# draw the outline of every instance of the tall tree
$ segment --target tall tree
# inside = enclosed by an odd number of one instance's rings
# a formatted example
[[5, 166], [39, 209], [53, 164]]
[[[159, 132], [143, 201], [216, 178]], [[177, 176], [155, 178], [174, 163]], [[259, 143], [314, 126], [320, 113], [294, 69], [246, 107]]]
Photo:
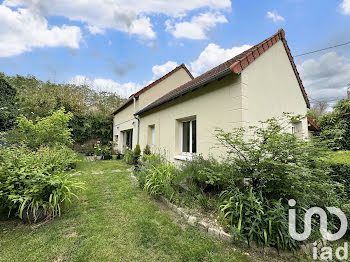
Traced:
[[5, 79], [0, 76], [0, 131], [5, 131], [13, 127], [18, 113], [18, 109], [16, 101], [16, 89], [10, 86]]

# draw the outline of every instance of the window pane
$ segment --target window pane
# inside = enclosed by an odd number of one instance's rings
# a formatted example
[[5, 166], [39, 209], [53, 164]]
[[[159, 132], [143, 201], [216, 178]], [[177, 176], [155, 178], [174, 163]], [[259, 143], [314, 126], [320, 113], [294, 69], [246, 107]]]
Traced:
[[190, 146], [190, 122], [184, 122], [182, 123], [183, 127], [183, 132], [182, 137], [183, 135], [183, 141], [182, 152], [189, 152]]
[[193, 120], [192, 123], [192, 152], [195, 153], [196, 153], [196, 120]]

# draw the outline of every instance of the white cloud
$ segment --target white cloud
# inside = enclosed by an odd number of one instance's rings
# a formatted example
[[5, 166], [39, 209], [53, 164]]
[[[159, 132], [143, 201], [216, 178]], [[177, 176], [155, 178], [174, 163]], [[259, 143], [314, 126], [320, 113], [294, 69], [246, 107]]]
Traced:
[[0, 57], [7, 57], [20, 54], [38, 47], [58, 47], [62, 46], [74, 49], [79, 48], [79, 43], [81, 39], [81, 32], [79, 27], [64, 25], [60, 27], [56, 26], [50, 27], [46, 19], [32, 11], [27, 9], [19, 8], [16, 12], [3, 5], [0, 5], [0, 34], [1, 38], [0, 45]]
[[157, 79], [163, 76], [169, 72], [174, 69], [178, 66], [177, 62], [171, 61], [169, 61], [164, 64], [160, 65], [156, 65], [152, 67], [153, 77], [153, 79]]
[[191, 65], [192, 72], [194, 76], [197, 76], [214, 67], [220, 64], [250, 48], [251, 46], [246, 44], [239, 47], [233, 47], [230, 49], [224, 49], [217, 45], [213, 43], [211, 43], [204, 49], [196, 60], [190, 63]]
[[343, 13], [347, 15], [350, 15], [350, 0], [344, 0], [341, 5], [342, 10], [343, 8]]
[[93, 79], [93, 80], [85, 76], [81, 75], [75, 75], [69, 82], [70, 84], [81, 85], [86, 85], [92, 88], [97, 91], [102, 91], [113, 92], [121, 96], [126, 98], [137, 91], [143, 87], [142, 85], [132, 82], [123, 83], [123, 84], [114, 81], [110, 79], [97, 78]]
[[93, 34], [102, 33], [107, 29], [112, 29], [141, 36], [141, 37], [153, 39], [155, 36], [150, 19], [145, 14], [161, 14], [172, 17], [180, 17], [185, 15], [190, 11], [200, 8], [209, 8], [214, 10], [227, 9], [232, 6], [230, 0], [194, 0], [190, 1], [186, 0], [169, 1], [165, 0], [146, 0], [142, 1], [136, 0], [108, 0], [83, 0], [79, 1], [65, 0], [5, 0], [3, 4], [13, 7], [23, 6], [35, 11], [45, 17], [52, 16], [62, 16], [67, 18], [72, 21], [78, 21], [86, 24], [89, 31]]
[[267, 11], [269, 12], [267, 12], [267, 16], [270, 20], [271, 18], [275, 24], [276, 23], [280, 22], [285, 21], [285, 18], [281, 16], [276, 12]]
[[178, 38], [201, 39], [206, 39], [208, 38], [207, 34], [219, 23], [226, 23], [228, 22], [225, 16], [218, 13], [214, 13], [206, 12], [208, 13], [203, 13], [198, 16], [193, 17], [190, 22], [182, 22], [176, 23], [173, 26], [170, 20], [166, 20], [166, 30], [171, 32], [174, 37]]
[[143, 36], [147, 39], [153, 39], [157, 36], [156, 35], [152, 28], [153, 27], [150, 21], [150, 18], [146, 17], [143, 16], [143, 17], [133, 21], [130, 27], [129, 32], [129, 33]]
[[298, 70], [304, 85], [308, 94], [311, 99], [319, 100], [332, 101], [346, 97], [347, 91], [346, 93], [347, 86], [350, 82], [350, 61], [334, 52], [329, 52], [316, 59], [310, 59], [306, 60], [300, 65], [298, 65]]

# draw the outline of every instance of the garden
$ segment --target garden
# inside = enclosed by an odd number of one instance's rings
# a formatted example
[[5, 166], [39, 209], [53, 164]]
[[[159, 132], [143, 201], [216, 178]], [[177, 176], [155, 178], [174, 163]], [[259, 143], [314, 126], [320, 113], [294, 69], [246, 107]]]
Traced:
[[[312, 139], [304, 140], [294, 134], [285, 132], [285, 126], [304, 117], [287, 114], [261, 122], [258, 126], [228, 130], [215, 129], [217, 141], [225, 151], [219, 160], [211, 156], [194, 155], [192, 160], [175, 165], [162, 154], [152, 154], [149, 145], [141, 149], [139, 145], [121, 154], [110, 140], [112, 136], [112, 119], [108, 108], [114, 108], [123, 101], [112, 94], [97, 93], [84, 86], [62, 85], [41, 82], [31, 77], [0, 77], [0, 101], [5, 107], [0, 113], [0, 226], [0, 261], [159, 261], [284, 261], [277, 253], [291, 253], [287, 260], [309, 260], [298, 252], [305, 244], [321, 241], [319, 217], [314, 216], [312, 220], [312, 232], [310, 238], [303, 242], [296, 241], [290, 237], [288, 219], [288, 200], [295, 199], [297, 232], [303, 232], [305, 211], [312, 207], [326, 208], [332, 206], [339, 208], [349, 217], [350, 213], [350, 145], [349, 141], [350, 119], [350, 100], [341, 100], [330, 113], [319, 115], [313, 120], [322, 128]], [[164, 203], [169, 203], [218, 227], [231, 236], [229, 241], [212, 238], [172, 212]], [[328, 230], [335, 233], [340, 226], [340, 219], [328, 213]], [[129, 174], [133, 170], [140, 188], [133, 184]], [[268, 247], [278, 252], [271, 255], [266, 253]], [[345, 239], [350, 238], [347, 231]]]
[[[310, 141], [301, 140], [297, 135], [284, 132], [284, 125], [297, 121], [301, 117], [285, 114], [279, 118], [274, 118], [261, 122], [259, 127], [240, 128], [230, 131], [216, 130], [217, 139], [226, 150], [226, 156], [219, 161], [212, 157], [205, 158], [199, 155], [179, 167], [167, 161], [162, 155], [144, 155], [136, 175], [140, 186], [151, 195], [157, 197], [161, 196], [178, 206], [186, 209], [190, 212], [197, 211], [197, 215], [203, 215], [218, 221], [219, 225], [227, 232], [231, 234], [234, 241], [246, 243], [250, 246], [273, 247], [280, 251], [285, 250], [295, 251], [300, 249], [301, 245], [321, 240], [319, 219], [312, 217], [313, 228], [311, 236], [307, 242], [296, 241], [290, 237], [288, 226], [288, 200], [293, 198], [296, 202], [297, 216], [297, 232], [304, 232], [304, 216], [307, 209], [315, 206], [323, 208], [330, 206], [341, 208], [348, 217], [350, 213], [349, 200], [349, 193], [350, 156], [348, 151], [332, 151], [327, 146], [327, 142], [317, 138]], [[340, 222], [335, 216], [328, 214], [328, 230], [336, 233]]]

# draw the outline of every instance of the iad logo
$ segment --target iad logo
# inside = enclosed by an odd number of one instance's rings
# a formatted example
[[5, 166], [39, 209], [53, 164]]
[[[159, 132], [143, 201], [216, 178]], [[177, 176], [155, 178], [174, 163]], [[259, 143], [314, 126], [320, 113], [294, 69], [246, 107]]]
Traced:
[[[325, 211], [321, 208], [317, 207], [313, 207], [308, 209], [305, 215], [304, 220], [304, 232], [300, 234], [296, 232], [296, 209], [289, 209], [289, 232], [292, 238], [298, 241], [302, 241], [307, 240], [310, 235], [312, 226], [311, 221], [312, 215], [316, 214], [320, 216], [320, 232], [323, 238], [329, 241], [335, 241], [341, 239], [345, 235], [347, 228], [348, 223], [345, 214], [339, 208], [331, 207], [326, 207], [327, 211], [332, 214], [336, 215], [339, 219], [341, 223], [340, 228], [335, 234], [328, 232], [327, 227], [327, 215]], [[344, 247], [339, 247], [336, 251], [336, 257], [340, 260], [344, 260], [348, 258], [347, 242], [346, 244], [345, 242]], [[321, 250], [320, 259], [324, 260], [333, 259], [332, 253], [332, 247], [322, 247]], [[293, 207], [296, 205], [296, 201], [293, 198], [288, 201], [289, 206]], [[314, 246], [313, 253], [313, 258], [317, 260], [317, 245]], [[340, 255], [340, 251], [343, 251], [343, 255]]]

